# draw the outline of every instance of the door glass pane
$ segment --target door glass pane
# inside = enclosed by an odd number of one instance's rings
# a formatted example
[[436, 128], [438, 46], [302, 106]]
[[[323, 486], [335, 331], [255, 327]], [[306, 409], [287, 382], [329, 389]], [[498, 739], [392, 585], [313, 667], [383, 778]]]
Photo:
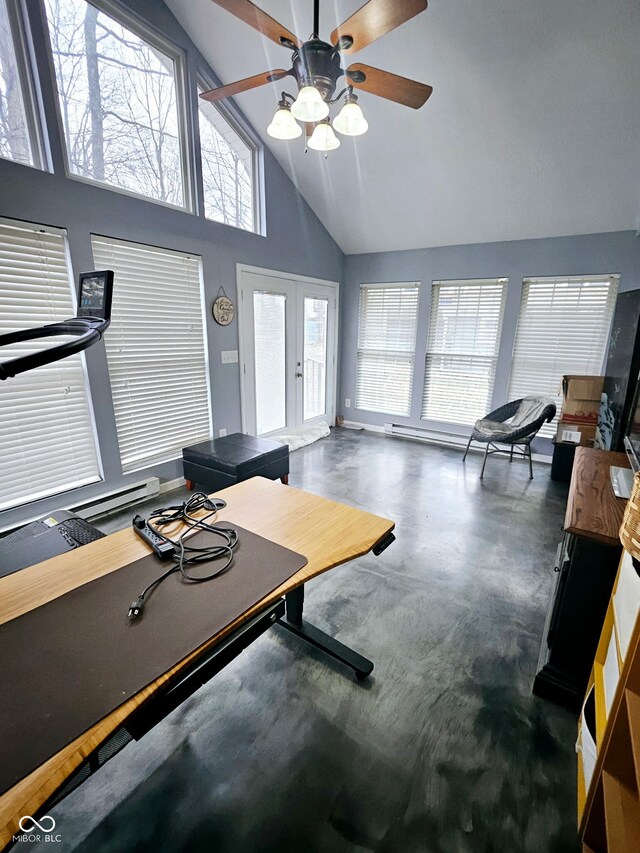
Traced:
[[311, 297], [305, 297], [304, 302], [304, 421], [323, 415], [326, 409], [327, 337], [328, 300]]
[[254, 291], [254, 331], [256, 419], [257, 434], [262, 435], [286, 426], [285, 313], [286, 299], [285, 295], [271, 292]]

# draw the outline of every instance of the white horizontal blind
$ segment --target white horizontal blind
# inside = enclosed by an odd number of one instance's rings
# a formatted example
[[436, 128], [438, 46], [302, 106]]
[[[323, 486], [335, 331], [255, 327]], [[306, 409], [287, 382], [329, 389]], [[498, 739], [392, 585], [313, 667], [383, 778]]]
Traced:
[[111, 326], [105, 338], [121, 460], [123, 471], [131, 471], [180, 456], [182, 447], [211, 438], [208, 372], [204, 338], [203, 306], [199, 257], [149, 246], [92, 236], [93, 254], [96, 268], [114, 269], [114, 291]]
[[539, 434], [548, 437], [554, 436], [562, 402], [560, 387], [563, 374], [600, 375], [616, 298], [619, 276], [601, 276], [548, 278], [531, 278], [524, 281], [513, 356], [508, 398], [515, 399], [529, 395], [544, 395], [556, 400], [558, 415], [552, 424], [545, 424]]
[[[82, 356], [77, 354], [0, 382], [0, 510], [56, 494], [100, 480], [92, 417], [86, 386]], [[41, 226], [0, 220], [0, 334], [37, 327], [75, 316], [64, 232], [44, 230]], [[48, 348], [70, 338], [62, 336], [17, 344], [1, 349], [0, 360], [4, 361]]]
[[472, 424], [489, 411], [492, 397], [507, 286], [507, 279], [479, 279], [473, 280], [434, 282], [432, 288], [431, 309], [426, 360], [422, 413], [422, 419], [458, 424]]
[[419, 282], [391, 284], [361, 285], [356, 398], [356, 408], [406, 417], [410, 415], [419, 295]]

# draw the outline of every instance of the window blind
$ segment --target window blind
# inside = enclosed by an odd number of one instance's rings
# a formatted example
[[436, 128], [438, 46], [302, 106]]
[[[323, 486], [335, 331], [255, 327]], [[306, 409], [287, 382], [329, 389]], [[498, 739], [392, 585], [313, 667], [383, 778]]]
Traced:
[[506, 293], [507, 279], [480, 279], [476, 280], [433, 282], [423, 396], [422, 419], [458, 424], [472, 424], [489, 411], [492, 397]]
[[[561, 378], [564, 374], [600, 375], [616, 298], [619, 276], [605, 276], [524, 279], [509, 386], [509, 399], [538, 394], [548, 396], [556, 401], [559, 416], [562, 401], [560, 388]], [[550, 424], [544, 424], [539, 435], [550, 437], [555, 434], [557, 418]]]
[[356, 395], [356, 408], [406, 417], [410, 416], [419, 295], [419, 282], [390, 284], [365, 284], [361, 286]]
[[[0, 470], [0, 510], [55, 494], [101, 480], [82, 356], [78, 354], [0, 382], [0, 444], [2, 455]], [[0, 334], [63, 320], [75, 315], [64, 232], [0, 219]], [[2, 349], [0, 357], [3, 361], [49, 347], [70, 338], [63, 336], [13, 345]]]
[[159, 248], [101, 237], [91, 236], [96, 268], [114, 269], [114, 290], [111, 325], [105, 340], [122, 467], [127, 472], [181, 456], [181, 447], [211, 438], [208, 370], [204, 337], [203, 306], [199, 257]]
[[286, 397], [287, 368], [286, 357], [286, 305], [287, 299], [286, 294], [254, 290], [253, 297], [254, 378], [257, 436], [287, 427]]

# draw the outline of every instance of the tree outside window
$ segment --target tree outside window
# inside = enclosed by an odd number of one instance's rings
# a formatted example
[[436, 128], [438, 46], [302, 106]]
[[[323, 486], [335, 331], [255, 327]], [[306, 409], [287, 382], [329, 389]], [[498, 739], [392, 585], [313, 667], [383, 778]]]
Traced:
[[104, 13], [83, 0], [45, 0], [52, 52], [71, 173], [175, 205], [185, 206], [185, 198], [174, 60]]
[[255, 230], [253, 194], [253, 149], [213, 104], [199, 99], [200, 136], [205, 208], [205, 217], [247, 230]]
[[24, 100], [20, 82], [19, 71], [7, 8], [6, 0], [0, 0], [0, 157], [16, 161], [24, 164], [33, 165], [33, 157], [26, 117]]

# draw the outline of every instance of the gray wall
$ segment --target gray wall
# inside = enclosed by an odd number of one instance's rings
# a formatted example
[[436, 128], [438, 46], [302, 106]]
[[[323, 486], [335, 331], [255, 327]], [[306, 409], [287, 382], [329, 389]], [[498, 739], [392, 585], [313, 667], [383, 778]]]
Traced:
[[[48, 77], [48, 60], [37, 3], [30, 3], [36, 52], [38, 58], [54, 173], [48, 173], [0, 159], [0, 216], [67, 228], [74, 274], [93, 267], [90, 239], [92, 233], [199, 254], [203, 260], [214, 429], [226, 428], [228, 432], [241, 430], [239, 365], [221, 365], [220, 351], [238, 349], [238, 323], [222, 328], [211, 319], [210, 308], [221, 284], [232, 299], [236, 299], [235, 264], [242, 263], [341, 282], [344, 258], [341, 251], [269, 152], [264, 151], [264, 164], [267, 237], [258, 236], [181, 211], [65, 177], [62, 135], [57, 123], [52, 81]], [[154, 466], [143, 472], [122, 476], [104, 346], [100, 343], [86, 352], [105, 478], [105, 483], [81, 489], [83, 498], [153, 474], [169, 480], [182, 475], [180, 461]], [[164, 4], [158, 0], [127, 0], [125, 5], [186, 52], [192, 114], [198, 110], [194, 82], [196, 67], [211, 71]], [[79, 499], [76, 493], [61, 496], [0, 514], [0, 527]]]
[[[345, 419], [371, 425], [382, 425], [385, 421], [444, 430], [469, 435], [470, 428], [420, 420], [430, 304], [431, 281], [498, 277], [509, 279], [492, 407], [506, 402], [511, 362], [523, 278], [534, 276], [607, 274], [620, 273], [620, 291], [640, 288], [640, 240], [633, 231], [569, 237], [433, 248], [429, 249], [347, 256], [345, 262], [345, 282], [341, 296], [342, 323], [340, 389], [337, 410]], [[359, 296], [359, 286], [363, 283], [417, 281], [422, 283], [420, 303], [411, 416], [405, 419], [355, 409]], [[345, 398], [351, 398], [352, 408], [345, 408]]]

